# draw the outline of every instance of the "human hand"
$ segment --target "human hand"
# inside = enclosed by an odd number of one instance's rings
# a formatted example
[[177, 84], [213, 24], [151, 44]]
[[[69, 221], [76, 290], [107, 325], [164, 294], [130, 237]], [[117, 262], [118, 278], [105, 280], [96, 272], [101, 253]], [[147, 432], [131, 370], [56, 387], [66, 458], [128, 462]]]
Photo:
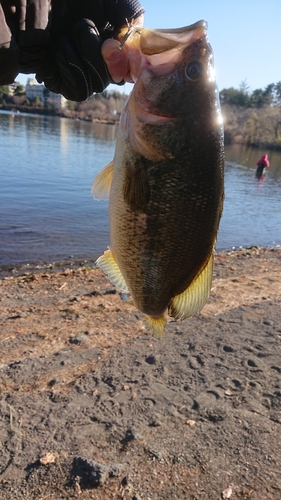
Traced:
[[[107, 66], [108, 71], [112, 79], [115, 83], [119, 83], [122, 81], [133, 83], [130, 72], [128, 57], [126, 51], [120, 49], [120, 42], [115, 39], [106, 39], [102, 45], [101, 49], [101, 53], [105, 62]], [[144, 16], [142, 15], [133, 21], [132, 25], [142, 27], [143, 25]]]
[[125, 51], [116, 50], [120, 44], [114, 37], [120, 28], [138, 19], [138, 24], [143, 22], [143, 10], [138, 0], [98, 0], [94, 2], [89, 0], [65, 0], [61, 2], [53, 2], [52, 13], [52, 23], [50, 39], [52, 44], [45, 65], [40, 67], [36, 74], [37, 81], [43, 81], [48, 89], [63, 95], [68, 99], [76, 101], [83, 101], [89, 97], [95, 92], [102, 92], [111, 83], [122, 83], [126, 81], [130, 81], [128, 61]]

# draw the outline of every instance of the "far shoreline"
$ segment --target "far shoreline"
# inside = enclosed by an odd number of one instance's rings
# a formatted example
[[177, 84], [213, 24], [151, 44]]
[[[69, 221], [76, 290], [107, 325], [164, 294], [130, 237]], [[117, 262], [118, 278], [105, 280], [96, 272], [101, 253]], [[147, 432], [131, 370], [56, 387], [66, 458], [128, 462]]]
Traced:
[[[78, 111], [68, 110], [65, 113], [62, 109], [58, 110], [50, 108], [40, 108], [28, 106], [11, 105], [3, 104], [0, 107], [0, 111], [11, 113], [15, 115], [25, 114], [30, 115], [64, 118], [88, 123], [106, 124], [107, 125], [118, 126], [120, 121], [120, 114], [112, 117], [111, 119], [105, 118], [83, 117], [80, 116]], [[257, 144], [244, 141], [241, 135], [235, 136], [237, 135], [231, 136], [227, 130], [225, 130], [225, 145], [228, 146], [237, 144], [258, 149], [264, 149], [272, 151], [281, 151], [281, 144], [271, 143], [261, 143]]]
[[0, 105], [0, 111], [15, 115], [23, 115], [28, 114], [26, 115], [46, 116], [51, 117], [64, 118], [72, 120], [76, 120], [91, 123], [98, 123], [112, 125], [119, 125], [119, 118], [108, 120], [109, 119], [89, 118], [84, 118], [78, 117], [79, 113], [74, 111], [69, 111], [68, 113], [64, 113], [63, 110], [59, 110], [33, 107], [22, 106], [10, 105], [12, 106], [4, 105]]

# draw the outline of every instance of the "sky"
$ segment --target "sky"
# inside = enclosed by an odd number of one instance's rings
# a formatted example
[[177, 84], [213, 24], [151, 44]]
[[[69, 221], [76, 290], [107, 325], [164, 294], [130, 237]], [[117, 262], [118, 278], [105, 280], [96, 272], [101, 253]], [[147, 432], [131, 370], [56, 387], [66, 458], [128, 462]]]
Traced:
[[[232, 87], [238, 89], [241, 83], [245, 81], [249, 87], [250, 91], [260, 88], [264, 88], [269, 84], [281, 81], [281, 0], [172, 0], [164, 2], [163, 0], [140, 0], [145, 10], [145, 17], [144, 26], [148, 28], [177, 28], [189, 25], [202, 19], [208, 22], [208, 38], [213, 49], [217, 83], [219, 90]], [[16, 79], [24, 84], [27, 78], [25, 74]], [[124, 90], [128, 93], [132, 86], [127, 83]], [[121, 92], [123, 87], [114, 87]]]

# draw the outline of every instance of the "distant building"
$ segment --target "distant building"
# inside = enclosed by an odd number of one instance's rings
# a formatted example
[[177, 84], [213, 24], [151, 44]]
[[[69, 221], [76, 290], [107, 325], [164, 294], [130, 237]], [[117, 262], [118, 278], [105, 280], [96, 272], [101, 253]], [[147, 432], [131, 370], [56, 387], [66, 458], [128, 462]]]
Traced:
[[43, 96], [43, 92], [45, 87], [42, 83], [42, 85], [37, 84], [36, 80], [32, 78], [30, 78], [27, 80], [26, 89], [26, 95], [28, 99], [32, 100], [36, 98], [37, 96], [43, 103], [44, 101]]
[[43, 84], [37, 84], [36, 80], [32, 78], [28, 78], [26, 86], [26, 95], [28, 99], [32, 100], [37, 97], [43, 102], [45, 106], [50, 106], [54, 108], [54, 109], [58, 109], [65, 108], [67, 100], [60, 94], [57, 94], [48, 90]]

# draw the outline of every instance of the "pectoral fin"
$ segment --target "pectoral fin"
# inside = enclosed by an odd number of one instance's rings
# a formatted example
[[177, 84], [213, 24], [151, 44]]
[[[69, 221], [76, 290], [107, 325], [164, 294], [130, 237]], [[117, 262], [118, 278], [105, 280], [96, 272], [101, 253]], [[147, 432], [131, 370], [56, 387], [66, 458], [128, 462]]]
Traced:
[[114, 285], [120, 290], [127, 293], [130, 293], [128, 287], [111, 250], [106, 250], [102, 256], [97, 259], [96, 263], [104, 272], [109, 278], [113, 285]]
[[177, 319], [183, 319], [198, 313], [204, 306], [210, 294], [211, 289], [213, 266], [213, 253], [211, 256], [207, 264], [202, 271], [183, 293], [175, 296], [170, 302], [168, 310], [169, 315]]
[[149, 183], [146, 163], [144, 158], [140, 157], [134, 162], [133, 166], [128, 165], [126, 169], [126, 173], [123, 186], [123, 192], [124, 200], [129, 206], [132, 211], [141, 210], [139, 211], [144, 211], [146, 207], [150, 197], [150, 188]]
[[114, 167], [113, 161], [112, 161], [104, 167], [97, 175], [92, 185], [92, 196], [97, 200], [108, 199], [111, 187], [112, 180]]

